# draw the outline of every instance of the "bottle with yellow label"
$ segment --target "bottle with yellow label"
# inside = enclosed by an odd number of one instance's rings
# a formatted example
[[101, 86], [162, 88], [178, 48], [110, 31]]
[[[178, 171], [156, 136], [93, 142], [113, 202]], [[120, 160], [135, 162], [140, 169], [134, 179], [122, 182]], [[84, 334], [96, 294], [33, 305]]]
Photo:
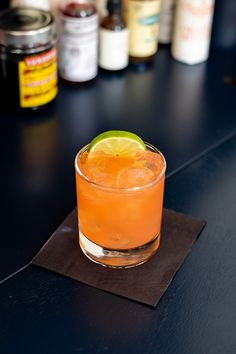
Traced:
[[158, 47], [158, 32], [159, 22], [160, 4], [160, 0], [127, 0], [127, 21], [129, 32], [129, 53], [130, 61], [136, 63], [144, 63], [150, 61], [154, 56], [157, 51]]
[[[30, 7], [17, 7], [6, 9], [0, 12], [0, 91], [2, 99], [1, 105], [6, 103], [6, 108], [15, 109], [22, 111], [30, 111], [45, 107], [56, 97], [58, 89], [57, 80], [57, 62], [56, 41], [54, 20], [50, 12]], [[10, 97], [10, 106], [8, 104]]]

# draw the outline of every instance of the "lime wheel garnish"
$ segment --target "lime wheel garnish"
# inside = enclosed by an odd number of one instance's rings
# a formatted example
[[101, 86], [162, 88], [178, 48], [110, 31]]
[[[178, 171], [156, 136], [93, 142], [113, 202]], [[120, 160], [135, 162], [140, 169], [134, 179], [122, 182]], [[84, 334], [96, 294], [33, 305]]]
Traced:
[[103, 152], [107, 154], [118, 156], [130, 156], [135, 154], [139, 150], [146, 150], [145, 144], [141, 138], [135, 134], [130, 132], [118, 130], [111, 130], [100, 134], [93, 139], [90, 144], [88, 149], [89, 153], [92, 152]]

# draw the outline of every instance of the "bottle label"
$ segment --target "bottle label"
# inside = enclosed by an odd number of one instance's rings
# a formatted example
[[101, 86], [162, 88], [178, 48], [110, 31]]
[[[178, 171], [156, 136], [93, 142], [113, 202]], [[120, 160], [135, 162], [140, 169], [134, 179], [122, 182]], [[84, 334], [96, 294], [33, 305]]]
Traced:
[[36, 55], [25, 57], [24, 60], [18, 63], [19, 77], [19, 85], [20, 107], [25, 108], [30, 108], [40, 106], [46, 104], [55, 98], [58, 90], [57, 85], [57, 62], [56, 49], [54, 48], [46, 52]]
[[100, 35], [99, 41], [100, 45], [99, 56], [99, 67], [110, 70], [119, 70], [125, 68], [128, 64], [128, 30], [124, 29], [120, 31], [113, 31], [101, 28], [99, 32], [99, 37]]
[[142, 57], [154, 55], [157, 50], [158, 32], [159, 20], [160, 4], [160, 0], [142, 1], [138, 1], [128, 0], [127, 13], [128, 26], [130, 35], [129, 46], [129, 54], [132, 56]]
[[74, 82], [80, 82], [92, 79], [97, 75], [98, 47], [98, 18], [97, 14], [92, 15], [92, 16], [84, 18], [73, 18], [62, 15], [61, 18], [61, 28], [59, 60], [59, 72], [64, 79]]
[[214, 0], [180, 0], [177, 4], [177, 9], [174, 29], [173, 40], [172, 53], [175, 58], [186, 63], [192, 64], [206, 60], [208, 56], [211, 30], [214, 5]]
[[176, 0], [164, 0], [166, 1], [161, 1], [160, 20], [159, 31], [158, 38], [160, 43], [166, 44], [171, 42], [172, 36], [173, 25], [174, 17], [175, 10]]
[[50, 9], [50, 0], [11, 0], [10, 4], [12, 8], [13, 7], [25, 6], [38, 8], [46, 11]]

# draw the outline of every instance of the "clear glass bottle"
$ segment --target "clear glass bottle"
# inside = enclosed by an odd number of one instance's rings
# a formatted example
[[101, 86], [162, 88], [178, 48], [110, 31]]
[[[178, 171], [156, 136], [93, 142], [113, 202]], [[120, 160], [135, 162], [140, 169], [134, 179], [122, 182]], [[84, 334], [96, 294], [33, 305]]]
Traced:
[[121, 15], [121, 0], [108, 0], [107, 7], [109, 13], [103, 20], [100, 26], [99, 35], [99, 66], [104, 69], [113, 71], [117, 70], [121, 70], [125, 68], [128, 64], [128, 30], [123, 19]]
[[98, 68], [98, 16], [95, 6], [88, 0], [72, 0], [66, 2], [61, 8], [59, 18], [60, 22], [59, 45], [59, 75], [65, 82], [77, 84], [90, 81], [96, 77]]
[[152, 60], [158, 48], [158, 35], [160, 4], [160, 0], [128, 0], [127, 5], [127, 21], [129, 32], [129, 53], [130, 61], [136, 64], [150, 62], [148, 61]]

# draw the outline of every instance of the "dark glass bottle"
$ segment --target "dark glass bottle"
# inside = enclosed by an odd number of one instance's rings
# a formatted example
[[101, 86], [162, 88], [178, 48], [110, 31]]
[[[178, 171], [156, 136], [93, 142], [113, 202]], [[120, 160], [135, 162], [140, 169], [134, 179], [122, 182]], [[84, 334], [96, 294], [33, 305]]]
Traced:
[[113, 71], [120, 70], [124, 69], [128, 64], [128, 30], [122, 17], [121, 12], [121, 0], [108, 0], [107, 6], [108, 14], [101, 23], [99, 33], [99, 66], [104, 69]]

